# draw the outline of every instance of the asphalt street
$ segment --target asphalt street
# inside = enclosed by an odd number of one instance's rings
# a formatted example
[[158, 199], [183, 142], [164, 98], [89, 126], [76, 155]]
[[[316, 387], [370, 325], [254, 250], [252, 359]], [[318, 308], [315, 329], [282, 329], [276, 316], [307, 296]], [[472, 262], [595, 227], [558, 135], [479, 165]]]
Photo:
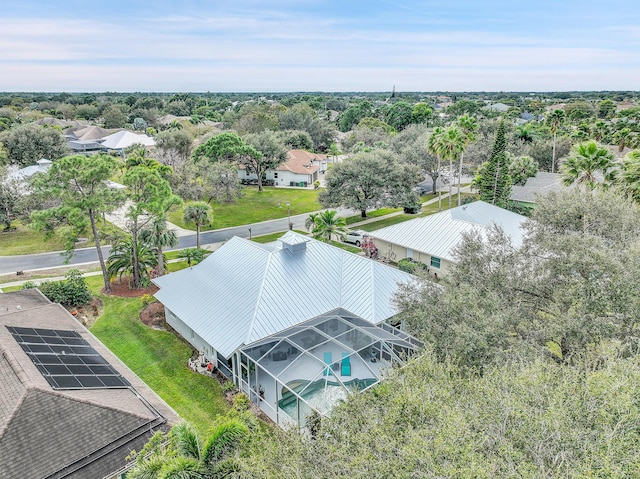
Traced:
[[[258, 236], [287, 230], [288, 224], [288, 218], [279, 219], [235, 227], [204, 232], [200, 234], [201, 246], [223, 242], [234, 236], [248, 238], [252, 236]], [[0, 256], [0, 274], [4, 274], [16, 272], [57, 267], [65, 265], [63, 256], [58, 252], [16, 256]], [[98, 261], [96, 248], [77, 249], [67, 265], [76, 265]], [[180, 249], [196, 246], [196, 233], [179, 237], [179, 245], [172, 249]], [[294, 229], [304, 230], [304, 223], [309, 214], [304, 214], [290, 217]], [[354, 211], [340, 210], [339, 214], [347, 216], [354, 215]], [[102, 250], [105, 258], [109, 256], [110, 246], [104, 246]]]

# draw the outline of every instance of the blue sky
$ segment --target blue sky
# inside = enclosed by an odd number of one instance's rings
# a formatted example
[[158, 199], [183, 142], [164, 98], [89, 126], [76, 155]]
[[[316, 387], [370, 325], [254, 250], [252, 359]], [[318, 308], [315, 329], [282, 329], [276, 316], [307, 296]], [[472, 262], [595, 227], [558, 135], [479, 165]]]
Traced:
[[235, 92], [244, 91], [390, 91], [395, 84], [396, 91], [495, 91], [640, 90], [640, 2], [629, 0], [528, 0], [471, 0], [413, 1], [393, 0], [343, 1], [288, 0], [262, 1], [172, 0], [53, 1], [25, 0], [3, 5], [0, 17], [0, 91], [159, 91]]

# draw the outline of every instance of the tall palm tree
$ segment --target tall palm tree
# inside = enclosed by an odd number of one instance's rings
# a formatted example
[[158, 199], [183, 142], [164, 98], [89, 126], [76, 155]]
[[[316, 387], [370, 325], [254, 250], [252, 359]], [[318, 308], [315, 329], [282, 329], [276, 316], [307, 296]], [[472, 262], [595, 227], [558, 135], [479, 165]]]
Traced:
[[160, 276], [164, 275], [164, 264], [163, 247], [175, 247], [178, 243], [178, 238], [175, 231], [168, 229], [167, 221], [165, 217], [155, 217], [153, 221], [145, 228], [141, 230], [139, 238], [144, 243], [155, 249], [157, 253], [157, 267], [158, 275]]
[[475, 118], [467, 114], [460, 117], [457, 122], [457, 125], [462, 132], [464, 139], [464, 146], [461, 152], [460, 157], [458, 175], [458, 205], [461, 205], [461, 177], [465, 151], [470, 143], [476, 140], [475, 133], [479, 127]]
[[191, 202], [185, 208], [183, 218], [186, 223], [195, 223], [197, 235], [197, 243], [196, 247], [200, 250], [200, 228], [204, 225], [210, 224], [212, 220], [212, 209], [206, 202]]
[[345, 238], [347, 226], [345, 218], [337, 216], [337, 211], [333, 210], [326, 210], [326, 211], [316, 214], [314, 218], [314, 225], [312, 231], [314, 238], [321, 238], [322, 240], [331, 244], [333, 234], [340, 239]]
[[226, 477], [239, 468], [233, 454], [239, 447], [244, 438], [249, 435], [249, 428], [239, 419], [232, 418], [225, 420], [213, 428], [209, 436], [204, 440], [200, 438], [194, 427], [184, 422], [174, 425], [168, 435], [155, 436], [136, 457], [136, 463], [126, 476], [131, 479], [158, 479], [162, 478], [201, 479], [213, 477]]
[[564, 185], [570, 185], [576, 183], [594, 189], [599, 182], [596, 172], [600, 172], [604, 178], [608, 175], [613, 166], [613, 153], [605, 147], [592, 140], [590, 141], [581, 143], [574, 145], [569, 156], [563, 164], [561, 170]]
[[[427, 151], [432, 154], [436, 156], [437, 160], [437, 169], [438, 175], [440, 175], [441, 165], [441, 159], [439, 146], [440, 144], [440, 138], [443, 133], [443, 129], [437, 126], [429, 137], [427, 143]], [[441, 193], [439, 187], [437, 192], [438, 198], [438, 210], [441, 211]], [[436, 191], [433, 192], [436, 193]]]
[[[450, 176], [453, 172], [453, 160], [457, 161], [461, 154], [464, 150], [466, 141], [465, 137], [461, 129], [455, 125], [451, 125], [440, 132], [435, 141], [434, 146], [437, 156], [445, 160], [449, 160], [449, 166]], [[449, 185], [449, 207], [452, 207], [452, 183], [450, 180]]]
[[556, 148], [557, 132], [565, 117], [564, 110], [556, 109], [547, 116], [547, 123], [553, 136], [552, 158], [551, 171], [553, 173], [555, 172], [556, 152]]

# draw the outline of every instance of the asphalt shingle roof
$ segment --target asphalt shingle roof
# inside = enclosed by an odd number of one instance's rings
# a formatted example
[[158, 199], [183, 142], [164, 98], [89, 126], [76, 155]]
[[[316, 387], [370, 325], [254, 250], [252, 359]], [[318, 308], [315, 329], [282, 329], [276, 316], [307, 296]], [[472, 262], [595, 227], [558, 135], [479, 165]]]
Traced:
[[[133, 449], [139, 450], [154, 431], [167, 428], [179, 420], [178, 415], [60, 305], [51, 303], [36, 289], [0, 294], [0, 478], [102, 478], [125, 466], [127, 454]], [[54, 390], [8, 330], [8, 326], [76, 331], [110, 364], [131, 383], [132, 388], [108, 389], [72, 389]]]

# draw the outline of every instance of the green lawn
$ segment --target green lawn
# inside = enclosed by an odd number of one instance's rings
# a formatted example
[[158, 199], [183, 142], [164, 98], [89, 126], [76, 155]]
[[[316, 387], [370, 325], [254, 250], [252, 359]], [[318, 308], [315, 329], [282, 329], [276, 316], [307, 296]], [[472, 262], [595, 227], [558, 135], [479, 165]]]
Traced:
[[[371, 231], [396, 224], [413, 219], [430, 215], [439, 212], [438, 202], [425, 206], [423, 206], [420, 213], [416, 215], [406, 214], [402, 214], [357, 226], [357, 228], [366, 231]], [[442, 199], [442, 211], [449, 209], [449, 203], [448, 198]], [[452, 207], [457, 207], [457, 195], [452, 202]], [[468, 193], [462, 193], [463, 202], [465, 197], [472, 196], [476, 196]]]
[[[50, 252], [61, 251], [65, 249], [65, 241], [61, 233], [56, 231], [48, 240], [44, 233], [38, 232], [16, 221], [12, 225], [17, 229], [7, 232], [0, 232], [0, 256], [23, 255]], [[93, 234], [86, 233], [85, 241], [77, 242], [74, 248], [94, 247]], [[100, 227], [103, 232], [107, 232], [112, 230], [116, 227], [109, 223], [107, 228]], [[103, 241], [103, 244], [108, 244], [108, 241]]]
[[[245, 195], [236, 202], [224, 205], [213, 204], [213, 222], [211, 226], [201, 229], [205, 231], [248, 224], [287, 217], [288, 211], [286, 203], [290, 201], [290, 212], [291, 216], [320, 210], [322, 206], [317, 202], [318, 190], [279, 188], [269, 187], [258, 193], [257, 187], [248, 186], [244, 188]], [[183, 209], [179, 208], [169, 213], [167, 220], [183, 228], [195, 230], [194, 224], [186, 225], [183, 220]]]
[[[5, 256], [31, 254], [64, 250], [65, 246], [65, 242], [62, 236], [58, 234], [54, 234], [51, 238], [46, 239], [44, 233], [41, 233], [15, 222], [14, 225], [17, 229], [7, 232], [0, 232], [0, 255]], [[93, 244], [89, 241], [83, 243], [79, 243], [76, 247], [85, 247]]]
[[139, 319], [139, 314], [142, 309], [142, 302], [140, 298], [124, 298], [108, 296], [99, 293], [101, 286], [101, 277], [89, 277], [87, 281], [93, 293], [102, 299], [105, 311], [91, 328], [91, 332], [95, 335], [136, 374], [173, 408], [181, 417], [195, 425], [201, 432], [205, 433], [213, 419], [219, 414], [224, 414], [230, 408], [223, 396], [219, 383], [211, 378], [191, 371], [186, 365], [193, 349], [172, 333], [152, 329], [144, 325]]

